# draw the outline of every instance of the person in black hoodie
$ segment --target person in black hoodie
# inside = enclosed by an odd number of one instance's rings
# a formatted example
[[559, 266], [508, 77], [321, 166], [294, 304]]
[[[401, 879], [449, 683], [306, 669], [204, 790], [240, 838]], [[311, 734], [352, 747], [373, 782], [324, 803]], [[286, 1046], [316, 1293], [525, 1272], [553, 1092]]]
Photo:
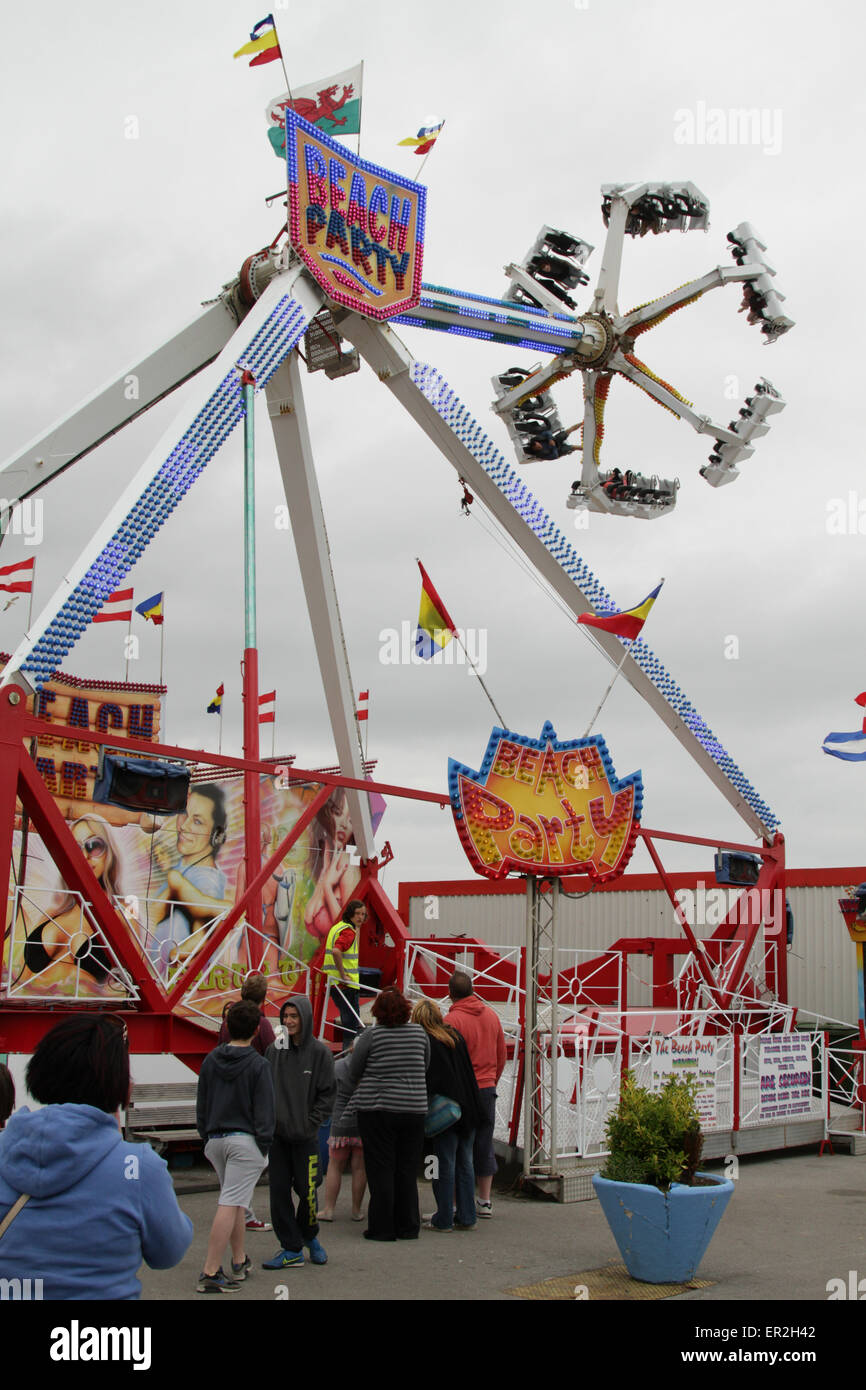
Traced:
[[[245, 1212], [265, 1164], [274, 1133], [275, 1117], [274, 1089], [270, 1066], [250, 1045], [260, 1024], [260, 1008], [248, 1001], [240, 1001], [229, 1007], [225, 1018], [231, 1041], [216, 1047], [204, 1060], [199, 1077], [196, 1102], [196, 1125], [205, 1145], [205, 1154], [220, 1177], [220, 1195], [203, 1268], [197, 1287], [199, 1293], [230, 1292], [237, 1290], [252, 1265], [245, 1253]], [[226, 1276], [220, 1262], [227, 1242], [231, 1243], [232, 1276]]]
[[484, 1118], [477, 1084], [465, 1042], [457, 1031], [444, 1023], [441, 1012], [435, 1002], [422, 998], [413, 1008], [412, 1021], [422, 1026], [430, 1039], [430, 1058], [427, 1071], [428, 1098], [432, 1106], [434, 1097], [445, 1097], [458, 1105], [460, 1114], [452, 1125], [426, 1140], [437, 1162], [433, 1188], [438, 1210], [422, 1222], [425, 1229], [444, 1232], [473, 1229], [476, 1223], [473, 1147], [476, 1128]]
[[[292, 995], [283, 1005], [279, 1014], [284, 1033], [267, 1049], [266, 1058], [272, 1069], [276, 1104], [276, 1128], [270, 1160], [270, 1196], [272, 1224], [281, 1246], [276, 1255], [262, 1265], [266, 1270], [303, 1266], [303, 1247], [307, 1246], [312, 1264], [325, 1264], [328, 1256], [318, 1241], [317, 1196], [319, 1154], [318, 1129], [332, 1114], [336, 1093], [334, 1062], [329, 1049], [313, 1037], [312, 1007], [306, 995]], [[291, 1189], [299, 1197], [296, 1215]]]

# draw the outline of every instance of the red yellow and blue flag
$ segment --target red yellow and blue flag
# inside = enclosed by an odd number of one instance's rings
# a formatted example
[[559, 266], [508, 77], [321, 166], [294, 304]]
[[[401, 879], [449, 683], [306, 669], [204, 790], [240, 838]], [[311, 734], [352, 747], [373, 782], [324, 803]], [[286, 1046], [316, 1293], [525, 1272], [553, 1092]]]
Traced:
[[151, 621], [156, 625], [163, 625], [163, 604], [164, 592], [159, 592], [135, 607], [135, 611], [145, 619]]
[[428, 123], [420, 128], [415, 137], [409, 137], [397, 143], [401, 146], [414, 146], [414, 153], [418, 155], [426, 155], [432, 148], [445, 123], [444, 119], [437, 121], [433, 118], [428, 118]]
[[214, 698], [208, 706], [206, 712], [209, 713], [216, 713], [221, 715], [221, 706], [224, 693], [224, 684], [221, 683], [217, 689]]
[[429, 660], [446, 646], [454, 634], [455, 626], [420, 560], [417, 561], [422, 577], [422, 585], [418, 624], [415, 641], [416, 652], [422, 659]]
[[250, 34], [250, 42], [247, 43], [233, 55], [235, 58], [252, 54], [249, 66], [261, 65], [278, 59], [282, 57], [274, 21], [273, 14], [269, 14], [263, 20], [258, 22]]
[[639, 604], [630, 610], [606, 614], [582, 614], [577, 618], [578, 623], [593, 627], [626, 639], [633, 639], [638, 636], [660, 591], [663, 581]]

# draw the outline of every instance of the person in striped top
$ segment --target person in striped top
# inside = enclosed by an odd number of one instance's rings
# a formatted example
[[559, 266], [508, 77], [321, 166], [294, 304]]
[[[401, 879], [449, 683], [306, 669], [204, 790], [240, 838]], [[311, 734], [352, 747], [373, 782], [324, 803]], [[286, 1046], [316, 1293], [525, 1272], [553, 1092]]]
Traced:
[[364, 1238], [382, 1241], [419, 1238], [420, 1218], [416, 1177], [424, 1152], [424, 1124], [428, 1106], [426, 1075], [430, 1053], [429, 1037], [421, 1026], [410, 1022], [411, 1007], [400, 991], [391, 986], [380, 993], [371, 1008], [377, 1026], [363, 1031], [355, 1042], [349, 1074], [356, 1086], [355, 1099], [360, 1134], [363, 1144], [369, 1191], [368, 1223]]

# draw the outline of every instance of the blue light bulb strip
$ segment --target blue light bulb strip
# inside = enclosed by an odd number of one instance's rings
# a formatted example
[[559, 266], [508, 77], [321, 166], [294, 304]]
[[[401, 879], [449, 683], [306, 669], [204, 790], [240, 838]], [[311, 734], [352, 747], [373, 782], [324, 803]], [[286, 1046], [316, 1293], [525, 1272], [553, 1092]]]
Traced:
[[513, 314], [516, 309], [526, 313], [540, 316], [545, 318], [552, 317], [568, 323], [574, 323], [575, 319], [571, 316], [561, 313], [549, 313], [546, 309], [512, 300], [505, 300], [488, 297], [446, 287], [434, 285], [423, 282], [421, 288], [424, 294], [444, 294], [463, 300], [492, 305]]
[[[439, 415], [469, 451], [591, 604], [597, 613], [619, 611], [613, 600], [515, 471], [505, 460], [437, 369], [416, 361], [411, 366], [412, 380]], [[779, 819], [760, 796], [647, 644], [639, 637], [631, 641], [621, 639], [636, 663], [674, 710], [770, 833], [780, 825]]]
[[[51, 677], [111, 593], [119, 588], [149, 544], [244, 415], [238, 372], [233, 370], [225, 376], [158, 471], [147, 484], [123, 521], [68, 597], [22, 663], [22, 670], [38, 690]], [[306, 312], [292, 296], [285, 295], [278, 303], [242, 353], [242, 364], [255, 375], [257, 389], [262, 389], [302, 336], [309, 322]]]

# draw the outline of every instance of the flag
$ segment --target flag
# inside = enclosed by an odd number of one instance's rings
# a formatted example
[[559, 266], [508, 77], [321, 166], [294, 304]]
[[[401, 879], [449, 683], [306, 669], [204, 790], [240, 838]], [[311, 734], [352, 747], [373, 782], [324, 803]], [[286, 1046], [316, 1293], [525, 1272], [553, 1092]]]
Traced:
[[455, 626], [419, 559], [418, 564], [422, 578], [422, 587], [417, 631], [415, 641], [416, 652], [424, 659], [428, 660], [445, 647], [451, 639], [455, 630]]
[[607, 614], [582, 614], [577, 618], [578, 623], [597, 628], [622, 638], [633, 639], [638, 636], [661, 589], [664, 579], [640, 604], [629, 610]]
[[269, 704], [275, 706], [276, 690], [260, 695], [258, 702], [260, 707], [260, 711], [258, 721], [260, 725], [268, 722], [275, 723], [275, 709], [273, 706], [269, 711], [261, 712], [261, 707]]
[[132, 615], [132, 603], [134, 592], [133, 588], [118, 590], [109, 595], [102, 608], [92, 619], [93, 623], [115, 621], [131, 621]]
[[221, 715], [221, 706], [224, 693], [224, 684], [220, 684], [217, 689], [214, 698], [208, 706], [206, 712], [209, 713], [217, 713]]
[[35, 556], [30, 559], [0, 568], [0, 591], [19, 593], [32, 593], [35, 561]]
[[415, 146], [414, 153], [418, 155], [425, 155], [432, 149], [444, 124], [444, 119], [438, 121], [434, 118], [428, 118], [428, 123], [420, 128], [416, 137], [409, 137], [397, 143], [401, 146]]
[[163, 622], [163, 592], [160, 592], [135, 607], [135, 612], [139, 614], [146, 620], [152, 621], [156, 625], [161, 626]]
[[359, 722], [368, 720], [369, 714], [368, 704], [369, 702], [369, 691], [359, 692], [358, 701], [358, 707], [356, 711], [356, 718]]
[[287, 92], [273, 99], [266, 109], [266, 117], [269, 127], [268, 136], [275, 153], [281, 160], [286, 160], [285, 129], [285, 110], [289, 106], [302, 118], [331, 136], [343, 137], [360, 133], [361, 97], [363, 74], [363, 62], [351, 68], [316, 82], [293, 88], [291, 95]]
[[266, 18], [259, 22], [250, 33], [250, 41], [234, 54], [234, 58], [253, 54], [249, 66], [261, 65], [282, 58], [274, 22], [273, 15], [269, 14]]
[[832, 743], [838, 743], [843, 744], [858, 741], [866, 741], [866, 732], [860, 731], [850, 732], [831, 732], [825, 737], [822, 748], [825, 753], [843, 760], [853, 762], [866, 761], [866, 751], [856, 752], [846, 752], [826, 746]]

